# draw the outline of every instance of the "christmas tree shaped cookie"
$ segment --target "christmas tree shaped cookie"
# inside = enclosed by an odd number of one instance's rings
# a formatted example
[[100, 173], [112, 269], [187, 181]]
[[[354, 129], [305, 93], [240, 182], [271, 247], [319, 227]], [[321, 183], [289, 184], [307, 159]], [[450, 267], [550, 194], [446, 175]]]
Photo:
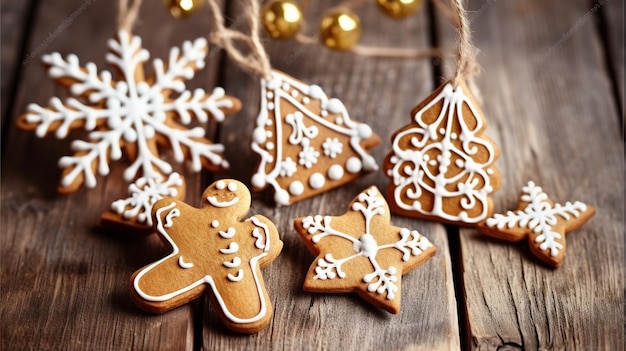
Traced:
[[203, 166], [209, 170], [218, 171], [228, 168], [228, 163], [222, 154], [224, 147], [207, 140], [202, 127], [185, 128], [194, 118], [203, 124], [210, 116], [217, 121], [222, 121], [225, 115], [239, 110], [241, 105], [237, 99], [225, 95], [223, 88], [215, 88], [210, 94], [201, 89], [187, 91], [184, 81], [193, 77], [197, 70], [204, 67], [208, 46], [207, 41], [203, 38], [172, 48], [166, 63], [156, 58], [153, 62], [154, 74], [147, 78], [144, 73], [143, 65], [149, 58], [149, 52], [141, 48], [141, 39], [121, 30], [117, 38], [109, 41], [110, 52], [106, 57], [122, 76], [117, 82], [109, 71], [98, 72], [95, 64], [89, 63], [82, 67], [74, 54], [64, 58], [58, 53], [43, 56], [43, 61], [49, 66], [48, 73], [57, 82], [68, 87], [73, 97], [63, 102], [58, 98], [52, 98], [48, 107], [30, 104], [27, 113], [18, 118], [18, 126], [27, 130], [34, 130], [37, 136], [42, 137], [53, 131], [58, 138], [65, 138], [71, 130], [81, 128], [89, 132], [86, 140], [77, 140], [72, 143], [74, 155], [60, 158], [59, 165], [64, 169], [58, 192], [68, 194], [75, 191], [83, 184], [90, 188], [96, 187], [96, 174], [105, 175], [109, 174], [109, 161], [121, 159], [124, 152], [132, 163], [123, 174], [126, 181], [132, 181], [139, 173], [142, 177], [158, 179], [173, 172], [172, 166], [159, 157], [159, 147], [172, 148], [175, 160], [181, 162], [190, 158], [194, 170], [199, 171]]
[[578, 201], [573, 203], [567, 202], [563, 205], [554, 203], [541, 188], [531, 181], [523, 188], [515, 211], [509, 211], [505, 214], [496, 214], [482, 223], [478, 227], [479, 231], [487, 235], [501, 239], [517, 242], [527, 237], [533, 254], [543, 261], [555, 267], [559, 267], [562, 263], [565, 255], [566, 244], [565, 237], [566, 233], [577, 229], [589, 220], [595, 213], [595, 208]]
[[260, 161], [252, 180], [253, 190], [258, 191], [270, 186], [274, 189], [274, 200], [279, 205], [288, 205], [352, 181], [367, 172], [379, 169], [373, 157], [365, 151], [381, 142], [368, 125], [354, 121], [350, 118], [343, 103], [337, 99], [329, 99], [319, 86], [305, 84], [278, 71], [273, 71], [271, 79], [261, 79], [261, 107], [252, 138], [252, 150], [260, 156]]
[[376, 187], [372, 186], [361, 193], [353, 200], [345, 214], [341, 216], [323, 216], [319, 215], [296, 219], [295, 228], [309, 250], [317, 257], [307, 273], [304, 285], [304, 290], [316, 292], [355, 292], [372, 304], [393, 313], [399, 313], [401, 296], [400, 289], [402, 276], [427, 260], [436, 253], [436, 249], [428, 239], [416, 231], [391, 225], [389, 209], [385, 200]]
[[494, 163], [500, 153], [498, 147], [483, 134], [486, 128], [486, 122], [482, 112], [464, 84], [455, 86], [449, 81], [439, 88], [413, 110], [411, 123], [397, 131], [392, 138], [392, 152], [387, 156], [384, 166], [385, 174], [392, 180], [386, 192], [393, 211], [399, 214], [460, 225], [474, 225], [490, 216], [493, 210], [493, 206], [490, 194], [500, 187], [500, 175]]
[[256, 332], [269, 323], [273, 310], [260, 269], [270, 263], [279, 255], [283, 244], [273, 223], [263, 216], [256, 215], [241, 221], [249, 210], [250, 194], [245, 185], [237, 181], [228, 179], [215, 182], [205, 190], [202, 196], [202, 207], [198, 209], [172, 198], [165, 198], [157, 202], [152, 209], [154, 225], [157, 233], [172, 250], [171, 254], [135, 272], [131, 278], [130, 290], [132, 298], [139, 307], [151, 312], [161, 313], [183, 305], [207, 292], [216, 312], [227, 327], [235, 331], [249, 333]]

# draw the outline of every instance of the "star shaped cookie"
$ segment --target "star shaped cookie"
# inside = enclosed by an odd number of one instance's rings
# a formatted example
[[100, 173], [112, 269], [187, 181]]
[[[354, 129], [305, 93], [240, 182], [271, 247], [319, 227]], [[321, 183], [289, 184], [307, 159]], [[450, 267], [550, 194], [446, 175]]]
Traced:
[[372, 186], [361, 193], [353, 200], [346, 213], [340, 216], [310, 216], [296, 219], [294, 224], [297, 231], [309, 250], [317, 257], [307, 273], [304, 285], [305, 291], [320, 292], [355, 292], [367, 301], [380, 308], [396, 314], [400, 312], [401, 298], [401, 276], [424, 262], [436, 253], [436, 248], [428, 239], [416, 231], [391, 225], [389, 208], [384, 198], [376, 187]]
[[172, 198], [165, 198], [155, 203], [152, 210], [155, 229], [165, 243], [172, 247], [172, 254], [137, 271], [132, 275], [130, 289], [132, 298], [138, 306], [148, 311], [159, 313], [178, 307], [208, 292], [213, 306], [227, 327], [237, 332], [254, 333], [269, 323], [273, 309], [259, 269], [276, 259], [282, 248], [282, 242], [273, 223], [263, 216], [255, 215], [243, 221], [240, 219], [250, 210], [250, 193], [243, 183], [233, 180], [221, 180], [214, 183], [204, 191], [202, 208], [198, 209]]
[[497, 214], [478, 225], [478, 230], [486, 235], [505, 240], [516, 242], [528, 238], [532, 253], [546, 263], [558, 268], [564, 260], [566, 245], [565, 234], [578, 228], [588, 221], [595, 213], [595, 208], [578, 201], [573, 203], [567, 202], [563, 205], [554, 203], [541, 188], [531, 181], [522, 190], [516, 209], [505, 214]]

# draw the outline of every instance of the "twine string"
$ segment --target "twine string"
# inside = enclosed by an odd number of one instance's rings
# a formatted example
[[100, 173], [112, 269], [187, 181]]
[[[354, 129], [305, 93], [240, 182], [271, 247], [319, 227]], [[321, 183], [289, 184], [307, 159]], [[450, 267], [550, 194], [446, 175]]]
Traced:
[[453, 85], [458, 86], [464, 80], [468, 87], [472, 92], [474, 96], [480, 104], [481, 98], [478, 89], [474, 81], [474, 76], [480, 72], [480, 67], [476, 61], [476, 50], [471, 41], [471, 34], [468, 16], [463, 4], [463, 0], [452, 0], [455, 8], [458, 21], [458, 49], [456, 59], [456, 70], [452, 79]]
[[118, 29], [130, 32], [132, 31], [132, 28], [136, 21], [138, 16], [139, 10], [142, 0], [119, 0], [118, 11]]
[[[225, 27], [225, 20], [220, 7], [215, 0], [207, 0], [210, 8], [213, 21], [216, 28], [209, 36], [209, 40], [224, 49], [233, 61], [237, 63], [243, 68], [266, 79], [271, 79], [271, 67], [268, 56], [260, 39], [260, 9], [258, 0], [246, 0], [247, 10], [244, 14], [248, 23], [250, 34], [247, 35], [239, 31]], [[249, 50], [249, 54], [244, 54], [242, 50], [235, 45], [236, 41], [242, 43]]]

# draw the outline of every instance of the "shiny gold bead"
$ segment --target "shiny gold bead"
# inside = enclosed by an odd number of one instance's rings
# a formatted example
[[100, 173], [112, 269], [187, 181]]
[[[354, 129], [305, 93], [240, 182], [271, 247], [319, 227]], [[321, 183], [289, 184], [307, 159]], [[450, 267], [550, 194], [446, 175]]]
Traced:
[[163, 0], [164, 5], [169, 9], [171, 15], [176, 18], [183, 18], [188, 16], [200, 9], [203, 5], [205, 0]]
[[355, 46], [359, 41], [361, 34], [361, 24], [358, 16], [353, 12], [346, 8], [339, 8], [337, 9], [331, 10], [324, 15], [320, 22], [320, 39], [323, 44], [331, 49], [346, 50]]
[[300, 30], [302, 26], [303, 20], [302, 12], [297, 3], [291, 0], [272, 0], [263, 5], [261, 15], [261, 20], [264, 26], [272, 38], [290, 38], [296, 35]]
[[414, 13], [417, 9], [423, 5], [424, 0], [377, 0], [380, 9], [387, 15], [393, 18], [400, 19], [407, 17]]

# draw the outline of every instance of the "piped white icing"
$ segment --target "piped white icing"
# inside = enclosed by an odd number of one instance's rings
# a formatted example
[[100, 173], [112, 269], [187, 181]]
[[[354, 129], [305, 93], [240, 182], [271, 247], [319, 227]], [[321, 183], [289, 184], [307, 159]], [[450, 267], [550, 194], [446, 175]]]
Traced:
[[[438, 95], [417, 112], [413, 118], [417, 126], [402, 131], [395, 136], [392, 145], [392, 156], [389, 160], [393, 166], [387, 173], [392, 179], [394, 187], [393, 200], [399, 208], [441, 218], [445, 220], [469, 223], [478, 223], [487, 217], [489, 209], [488, 196], [494, 190], [489, 175], [488, 171], [495, 161], [496, 153], [493, 145], [477, 135], [483, 128], [483, 121], [478, 116], [478, 111], [461, 87], [453, 88], [452, 84], [447, 83]], [[443, 209], [444, 198], [462, 198], [459, 202], [463, 210], [458, 214], [450, 214]], [[444, 104], [435, 121], [427, 121], [423, 119], [424, 114], [438, 104]], [[433, 210], [423, 209], [419, 200], [425, 192], [433, 197]], [[484, 162], [477, 162], [471, 157], [478, 152], [478, 147], [486, 150], [487, 158]], [[449, 178], [447, 174], [451, 166], [453, 157], [457, 159], [455, 167], [462, 169]], [[403, 149], [398, 142], [410, 138], [411, 147]], [[481, 210], [479, 214], [471, 216], [467, 212], [477, 208]], [[471, 116], [463, 115], [463, 106], [470, 108]], [[464, 118], [473, 118], [473, 128], [466, 122]], [[461, 148], [457, 147], [451, 140], [461, 140]], [[438, 154], [436, 159], [429, 159], [429, 152]], [[452, 132], [455, 127], [460, 128], [460, 134]], [[450, 185], [458, 183], [455, 189], [451, 189]], [[408, 202], [404, 201], [403, 196], [408, 197]]]
[[[223, 110], [233, 108], [232, 100], [225, 99], [224, 89], [217, 87], [210, 94], [201, 89], [187, 91], [184, 81], [193, 78], [196, 68], [204, 68], [207, 51], [207, 39], [200, 38], [192, 42], [186, 41], [181, 48], [173, 47], [166, 63], [159, 59], [153, 60], [155, 76], [144, 81], [136, 81], [136, 74], [149, 59], [149, 52], [141, 47], [141, 39], [121, 30], [115, 39], [109, 41], [110, 52], [106, 56], [107, 61], [122, 73], [122, 80], [114, 81], [109, 71], [98, 72], [95, 64], [89, 63], [81, 67], [77, 56], [72, 54], [64, 58], [58, 53], [43, 56], [43, 61], [49, 66], [48, 73], [51, 78], [71, 80], [70, 91], [73, 96], [84, 96], [84, 99], [70, 98], [63, 102], [58, 98], [51, 98], [49, 108], [30, 103], [25, 119], [26, 123], [37, 124], [35, 134], [41, 138], [55, 127], [57, 138], [65, 138], [75, 125], [83, 125], [88, 132], [88, 140], [75, 140], [71, 145], [74, 155], [61, 157], [59, 167], [70, 169], [61, 179], [61, 186], [69, 186], [82, 176], [86, 186], [92, 188], [96, 186], [96, 174], [109, 175], [109, 161], [121, 159], [124, 144], [132, 144], [137, 154], [132, 164], [124, 171], [124, 177], [128, 182], [139, 174], [150, 179], [158, 179], [161, 174], [170, 174], [173, 170], [171, 165], [156, 154], [150, 146], [156, 136], [168, 142], [172, 147], [175, 161], [181, 162], [186, 158], [191, 159], [193, 171], [201, 171], [203, 158], [216, 165], [226, 168], [228, 164], [221, 154], [224, 149], [223, 145], [211, 143], [203, 139], [205, 133], [203, 128], [184, 129], [166, 124], [166, 116], [173, 113], [178, 116], [177, 121], [187, 126], [194, 116], [199, 122], [206, 122], [210, 116], [220, 123], [225, 117]], [[166, 95], [171, 90], [179, 95], [173, 100], [168, 100]], [[92, 169], [94, 162], [98, 167]]]
[[[371, 137], [373, 133], [369, 126], [351, 120], [342, 102], [337, 99], [329, 99], [318, 85], [306, 85], [282, 73], [274, 71], [270, 80], [261, 79], [262, 98], [260, 111], [253, 134], [251, 148], [262, 158], [252, 180], [252, 185], [256, 188], [262, 188], [268, 185], [272, 186], [275, 192], [274, 198], [278, 205], [289, 205], [293, 197], [301, 195], [306, 190], [293, 192], [290, 188], [294, 181], [279, 182], [278, 177], [297, 177], [299, 167], [303, 170], [313, 170], [324, 177], [328, 173], [328, 169], [322, 169], [318, 166], [322, 158], [334, 159], [349, 151], [359, 163], [358, 171], [354, 167], [348, 172], [333, 172], [334, 179], [329, 180], [338, 181], [347, 175], [365, 171], [376, 171], [378, 167], [373, 157], [367, 154], [360, 144], [363, 140]], [[284, 145], [300, 147], [296, 160], [284, 156]], [[332, 136], [314, 144], [311, 141], [319, 137], [322, 128], [332, 131]], [[297, 110], [283, 115], [281, 109], [281, 101], [294, 106]], [[311, 111], [307, 105], [318, 102], [322, 106], [319, 115]], [[334, 123], [324, 118], [330, 113], [337, 114], [341, 123]], [[273, 134], [277, 142], [268, 141], [267, 129], [274, 126]], [[311, 176], [304, 187], [321, 184], [316, 175], [315, 182], [311, 183]], [[343, 139], [348, 145], [344, 145]]]
[[378, 262], [377, 256], [381, 250], [394, 249], [403, 253], [402, 261], [408, 261], [411, 256], [417, 256], [432, 245], [427, 239], [416, 231], [402, 228], [399, 233], [399, 240], [390, 244], [378, 244], [376, 238], [381, 233], [371, 233], [372, 221], [376, 216], [381, 216], [385, 214], [386, 204], [384, 199], [374, 186], [359, 194], [350, 211], [360, 212], [363, 217], [365, 232], [357, 238], [350, 233], [343, 232], [333, 227], [331, 216], [311, 216], [303, 218], [302, 225], [311, 236], [312, 242], [317, 243], [329, 236], [340, 237], [351, 243], [355, 253], [342, 258], [335, 258], [332, 253], [328, 253], [322, 258], [318, 260], [314, 278], [323, 280], [341, 278], [347, 278], [347, 273], [341, 269], [343, 264], [360, 256], [368, 258], [372, 266], [373, 272], [366, 274], [362, 278], [363, 282], [368, 283], [368, 292], [380, 294], [386, 294], [386, 299], [393, 300], [398, 290], [397, 282], [399, 273], [396, 267], [392, 266], [385, 268]]
[[540, 233], [535, 239], [535, 243], [540, 243], [539, 248], [542, 250], [549, 250], [551, 257], [557, 256], [563, 245], [556, 240], [563, 239], [560, 234], [551, 229], [558, 221], [557, 216], [565, 220], [578, 217], [587, 210], [587, 205], [581, 202], [577, 201], [573, 203], [567, 202], [563, 205], [557, 204], [551, 205], [548, 201], [548, 195], [538, 186], [534, 182], [530, 181], [522, 190], [523, 194], [520, 200], [528, 204], [523, 210], [513, 211], [509, 211], [505, 214], [495, 214], [493, 217], [486, 220], [486, 225], [490, 227], [495, 227], [499, 229], [518, 227], [527, 229], [535, 233]]

